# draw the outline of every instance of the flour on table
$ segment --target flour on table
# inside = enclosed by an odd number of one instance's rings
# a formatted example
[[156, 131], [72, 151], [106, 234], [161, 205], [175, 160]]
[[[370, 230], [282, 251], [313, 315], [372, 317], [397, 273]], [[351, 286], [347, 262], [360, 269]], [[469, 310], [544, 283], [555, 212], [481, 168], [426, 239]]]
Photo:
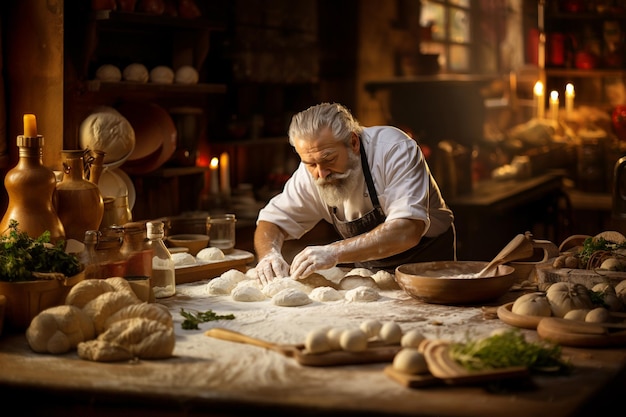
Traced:
[[254, 286], [250, 285], [241, 285], [237, 284], [239, 285], [232, 290], [231, 296], [234, 301], [247, 302], [251, 302], [262, 301], [266, 299], [265, 294], [258, 288]]
[[316, 301], [323, 302], [327, 302], [340, 300], [344, 298], [342, 293], [331, 287], [317, 287], [312, 290], [309, 295], [310, 298]]
[[283, 278], [277, 278], [267, 284], [263, 287], [263, 291], [265, 295], [269, 298], [273, 297], [279, 292], [285, 289], [292, 289], [297, 290], [304, 293], [309, 293], [312, 289], [297, 281], [288, 277]]
[[272, 297], [273, 303], [278, 306], [293, 307], [309, 304], [313, 301], [305, 292], [292, 288], [286, 288], [281, 290]]
[[345, 295], [345, 299], [350, 302], [369, 302], [379, 300], [380, 296], [379, 292], [375, 289], [370, 287], [365, 286], [362, 286], [346, 291]]

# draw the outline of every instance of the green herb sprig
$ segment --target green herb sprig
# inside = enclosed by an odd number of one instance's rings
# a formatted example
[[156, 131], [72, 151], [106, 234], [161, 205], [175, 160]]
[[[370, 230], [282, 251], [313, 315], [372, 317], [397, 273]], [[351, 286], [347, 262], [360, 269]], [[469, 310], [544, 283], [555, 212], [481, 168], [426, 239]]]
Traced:
[[188, 312], [181, 308], [180, 313], [184, 320], [182, 323], [182, 328], [186, 330], [195, 330], [199, 329], [199, 324], [205, 322], [221, 320], [232, 320], [236, 317], [232, 314], [223, 315], [219, 315], [214, 312], [210, 310], [203, 312]]
[[482, 339], [463, 343], [455, 343], [450, 346], [450, 355], [465, 368], [475, 371], [520, 366], [526, 366], [532, 371], [568, 372], [570, 366], [562, 359], [560, 346], [542, 342], [528, 342], [519, 330], [511, 330]]
[[76, 255], [65, 252], [63, 240], [54, 245], [50, 243], [50, 232], [46, 231], [37, 238], [33, 239], [25, 232], [19, 230], [17, 221], [12, 218], [9, 222], [8, 232], [0, 236], [0, 280], [12, 282], [33, 280], [33, 272], [48, 273], [61, 273], [66, 276], [72, 276], [80, 272], [81, 265]]

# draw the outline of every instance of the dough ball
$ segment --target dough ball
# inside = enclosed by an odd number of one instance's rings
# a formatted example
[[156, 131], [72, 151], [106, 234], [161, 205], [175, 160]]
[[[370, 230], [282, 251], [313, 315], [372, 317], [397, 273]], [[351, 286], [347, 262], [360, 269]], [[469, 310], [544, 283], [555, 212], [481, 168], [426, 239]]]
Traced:
[[384, 270], [380, 270], [375, 273], [371, 278], [375, 281], [376, 285], [382, 290], [390, 291], [395, 290], [399, 290], [401, 289], [395, 279], [394, 275]]
[[[233, 290], [234, 292], [237, 288], [244, 287], [252, 287], [257, 289], [262, 292], [263, 288], [263, 285], [257, 280], [244, 279], [236, 284], [235, 288]], [[265, 293], [264, 296], [265, 298]]]
[[245, 273], [242, 272], [236, 269], [231, 269], [220, 275], [224, 278], [229, 279], [233, 281], [238, 283], [247, 280], [249, 280]]
[[328, 329], [327, 334], [327, 339], [333, 351], [334, 350], [341, 350], [341, 345], [340, 343], [341, 335], [346, 330], [341, 328], [335, 327]]
[[225, 255], [219, 248], [213, 247], [208, 247], [199, 251], [196, 255], [197, 258], [204, 261], [219, 261], [225, 259]]
[[585, 321], [587, 315], [590, 310], [591, 309], [574, 309], [569, 311], [562, 317], [565, 319], [572, 320]]
[[320, 287], [330, 287], [335, 289], [339, 289], [339, 286], [325, 278], [322, 274], [314, 273], [304, 278], [297, 280], [304, 285], [312, 289]]
[[180, 253], [175, 253], [171, 255], [173, 260], [175, 264], [175, 266], [179, 266], [192, 265], [197, 263], [196, 258], [192, 255], [188, 253], [184, 252]]
[[385, 322], [381, 327], [379, 334], [379, 338], [386, 344], [400, 344], [403, 334], [401, 327], [395, 322], [391, 321], [389, 322]]
[[251, 285], [237, 285], [231, 293], [231, 296], [234, 301], [245, 302], [249, 302], [264, 301], [266, 298], [265, 294], [258, 288]]
[[166, 66], [157, 66], [152, 69], [149, 74], [149, 78], [150, 82], [157, 84], [172, 84], [174, 81], [174, 71], [170, 68]]
[[361, 352], [366, 350], [368, 345], [367, 338], [366, 334], [362, 330], [357, 328], [358, 329], [348, 329], [342, 332], [340, 339], [340, 345], [343, 350], [351, 352]]
[[305, 342], [305, 348], [308, 353], [322, 353], [327, 352], [333, 350], [333, 349], [328, 338], [328, 329], [324, 328], [322, 329], [316, 329], [309, 332], [306, 337]]
[[412, 329], [402, 335], [401, 342], [401, 346], [407, 348], [418, 348], [422, 341], [426, 339], [422, 332], [418, 329]]
[[378, 300], [381, 297], [378, 291], [370, 287], [362, 286], [346, 291], [345, 295], [345, 299], [350, 302], [369, 302]]
[[60, 305], [46, 309], [33, 318], [25, 334], [30, 347], [34, 352], [57, 354], [65, 353], [77, 347], [78, 343], [95, 338], [95, 330], [91, 319], [78, 307], [71, 305]]
[[140, 303], [137, 297], [133, 294], [123, 291], [114, 291], [102, 294], [86, 304], [83, 310], [90, 318], [93, 322], [96, 334], [101, 334], [106, 328], [106, 322], [110, 316], [126, 306]]
[[97, 279], [87, 279], [89, 280], [84, 280], [78, 283], [71, 288], [65, 300], [65, 304], [71, 305], [82, 308], [88, 303], [103, 293], [115, 291], [113, 286], [105, 280]]
[[167, 326], [158, 321], [144, 318], [131, 318], [116, 322], [96, 339], [78, 344], [78, 355], [83, 359], [98, 361], [112, 361], [127, 360], [135, 358], [146, 359], [162, 359], [171, 357], [175, 346], [175, 335], [173, 326]]
[[366, 268], [353, 268], [345, 274], [346, 277], [351, 276], [371, 277], [371, 276], [375, 274], [370, 270]]
[[110, 316], [105, 323], [105, 329], [110, 328], [113, 323], [135, 317], [140, 318], [144, 318], [158, 321], [167, 326], [173, 326], [173, 319], [171, 314], [167, 307], [158, 303], [143, 303], [139, 304], [133, 304], [122, 308]]
[[197, 70], [191, 66], [186, 65], [182, 66], [176, 70], [174, 81], [179, 84], [197, 84], [199, 80], [199, 75]]
[[598, 307], [589, 311], [586, 315], [584, 320], [587, 322], [596, 323], [604, 323], [610, 321], [610, 315], [609, 310], [603, 307]]
[[305, 305], [311, 303], [312, 301], [306, 293], [302, 291], [292, 288], [287, 288], [282, 290], [275, 294], [272, 298], [273, 303], [278, 306], [292, 307]]
[[100, 110], [92, 113], [83, 120], [80, 126], [79, 133], [79, 141], [82, 149], [99, 150], [105, 152], [103, 163], [108, 164], [120, 161], [132, 152], [135, 146], [135, 133], [133, 128], [129, 121], [117, 111], [104, 111]]
[[371, 319], [365, 321], [360, 324], [360, 328], [366, 335], [369, 338], [377, 337], [383, 324], [377, 320]]
[[138, 63], [132, 63], [125, 67], [122, 74], [124, 80], [129, 81], [143, 83], [147, 83], [149, 80], [149, 73], [145, 65]]
[[256, 268], [249, 268], [245, 273], [247, 279], [254, 280], [258, 280], [258, 272], [257, 274]]
[[337, 267], [333, 267], [329, 269], [321, 270], [317, 271], [317, 273], [323, 276], [328, 280], [336, 284], [339, 284], [341, 280], [345, 277], [345, 273], [341, 268]]
[[301, 292], [305, 293], [309, 293], [311, 289], [307, 287], [299, 281], [294, 280], [289, 277], [282, 278], [278, 277], [264, 286], [263, 291], [267, 297], [271, 298], [281, 291], [287, 289], [292, 289]]
[[364, 277], [355, 275], [353, 276], [347, 276], [341, 280], [340, 284], [340, 288], [344, 290], [350, 290], [358, 287], [362, 287], [377, 288], [377, 284], [372, 277]]
[[228, 277], [219, 276], [211, 280], [207, 285], [207, 293], [210, 295], [229, 295], [237, 284], [239, 282]]
[[343, 299], [343, 295], [335, 289], [331, 287], [317, 287], [310, 292], [309, 297], [313, 300], [320, 302], [328, 302], [335, 301]]
[[122, 77], [122, 74], [120, 70], [117, 66], [109, 64], [104, 64], [99, 67], [96, 71], [95, 78], [100, 81], [117, 82], [121, 81]]
[[424, 374], [429, 372], [427, 363], [423, 354], [418, 349], [406, 347], [400, 350], [394, 357], [392, 365], [394, 369], [400, 372], [413, 375], [418, 374]]

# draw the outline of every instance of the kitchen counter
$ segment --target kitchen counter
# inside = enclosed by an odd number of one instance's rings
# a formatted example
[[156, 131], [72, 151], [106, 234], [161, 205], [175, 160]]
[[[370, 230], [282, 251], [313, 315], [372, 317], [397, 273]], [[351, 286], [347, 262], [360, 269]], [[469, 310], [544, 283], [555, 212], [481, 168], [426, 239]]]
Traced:
[[[140, 416], [251, 415], [271, 415], [448, 416], [508, 416], [548, 415], [552, 417], [585, 415], [592, 410], [595, 416], [621, 403], [626, 390], [626, 349], [564, 349], [564, 354], [576, 367], [570, 376], [533, 376], [530, 383], [495, 392], [485, 385], [465, 386], [436, 386], [418, 389], [406, 388], [383, 374], [386, 363], [329, 367], [303, 367], [293, 359], [263, 348], [210, 338], [203, 333], [211, 327], [224, 327], [258, 338], [279, 343], [301, 343], [311, 329], [323, 326], [355, 327], [368, 318], [398, 322], [405, 331], [418, 327], [426, 337], [456, 340], [489, 335], [493, 330], [511, 327], [499, 320], [484, 316], [482, 306], [454, 307], [421, 303], [399, 290], [381, 291], [381, 298], [373, 302], [316, 302], [302, 307], [278, 307], [269, 301], [246, 303], [233, 301], [229, 296], [206, 296], [206, 280], [177, 286], [177, 296], [163, 300], [174, 317], [177, 340], [173, 358], [165, 360], [143, 360], [115, 363], [100, 363], [80, 360], [74, 352], [57, 356], [32, 353], [23, 334], [3, 335], [0, 339], [0, 398], [5, 409], [17, 410], [12, 415], [39, 416], [109, 416], [114, 414]], [[235, 319], [201, 324], [200, 330], [182, 330], [180, 308], [188, 310], [212, 310], [219, 314], [235, 314]], [[495, 307], [520, 295], [512, 292], [491, 304]], [[536, 339], [536, 331], [522, 330], [529, 339]]]

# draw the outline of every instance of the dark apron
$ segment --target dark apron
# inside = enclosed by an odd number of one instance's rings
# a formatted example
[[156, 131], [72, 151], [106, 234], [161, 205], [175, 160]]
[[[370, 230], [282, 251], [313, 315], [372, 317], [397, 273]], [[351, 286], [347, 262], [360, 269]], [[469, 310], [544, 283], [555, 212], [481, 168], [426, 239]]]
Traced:
[[[356, 267], [393, 270], [398, 266], [407, 263], [448, 260], [454, 260], [454, 239], [454, 229], [452, 225], [446, 232], [439, 236], [432, 238], [422, 237], [419, 244], [401, 253], [382, 259], [355, 263]], [[360, 218], [350, 221], [341, 221], [336, 216], [336, 208], [332, 208], [331, 213], [334, 227], [339, 234], [345, 239], [366, 233], [385, 221], [386, 216], [379, 202], [363, 145], [361, 144], [360, 149], [362, 168], [371, 201], [373, 205], [373, 209]]]

